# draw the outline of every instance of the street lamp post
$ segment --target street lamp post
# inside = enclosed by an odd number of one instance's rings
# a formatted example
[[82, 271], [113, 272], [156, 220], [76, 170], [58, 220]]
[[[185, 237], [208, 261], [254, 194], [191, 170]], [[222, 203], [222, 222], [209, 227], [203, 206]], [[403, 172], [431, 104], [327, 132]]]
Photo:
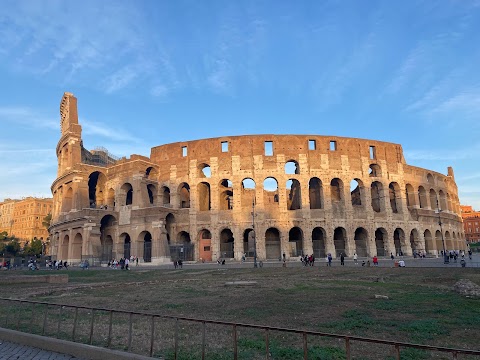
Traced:
[[441, 215], [440, 215], [442, 210], [440, 208], [438, 202], [438, 198], [437, 201], [437, 208], [436, 212], [438, 215], [438, 223], [440, 226], [441, 235], [442, 243], [443, 250], [444, 264], [448, 264], [449, 262], [449, 258], [446, 252], [445, 243], [443, 232], [441, 217]]
[[252, 229], [254, 244], [254, 268], [257, 268], [257, 260], [256, 241], [255, 222], [255, 198], [252, 203]]

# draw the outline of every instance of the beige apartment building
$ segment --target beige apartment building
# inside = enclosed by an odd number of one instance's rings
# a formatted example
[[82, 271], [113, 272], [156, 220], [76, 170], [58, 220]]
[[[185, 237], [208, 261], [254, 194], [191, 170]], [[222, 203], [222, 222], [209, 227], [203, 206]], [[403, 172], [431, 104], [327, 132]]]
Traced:
[[45, 217], [52, 212], [53, 198], [43, 198], [27, 197], [21, 200], [13, 199], [7, 199], [0, 203], [0, 231], [6, 231], [9, 235], [13, 235], [21, 240], [22, 244], [35, 238], [45, 241], [48, 237], [48, 231], [42, 223]]
[[461, 211], [464, 227], [464, 231], [467, 242], [476, 242], [480, 241], [480, 211], [475, 211], [471, 206], [465, 205], [461, 205]]

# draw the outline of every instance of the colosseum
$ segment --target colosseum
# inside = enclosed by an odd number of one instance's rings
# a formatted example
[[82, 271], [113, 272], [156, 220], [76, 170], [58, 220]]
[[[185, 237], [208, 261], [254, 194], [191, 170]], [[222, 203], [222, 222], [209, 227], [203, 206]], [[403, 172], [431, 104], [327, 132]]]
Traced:
[[85, 258], [100, 262], [115, 258], [137, 256], [141, 262], [157, 264], [179, 258], [188, 261], [215, 261], [222, 258], [239, 260], [244, 256], [257, 256], [259, 260], [279, 259], [284, 252], [287, 258], [309, 253], [321, 258], [327, 254], [366, 257], [376, 255], [427, 253], [435, 256], [443, 249], [465, 249], [465, 237], [460, 214], [458, 194], [452, 167], [447, 175], [406, 164], [401, 145], [373, 140], [317, 135], [269, 135], [231, 136], [174, 143], [152, 147], [150, 156], [132, 155], [128, 158], [115, 158], [104, 149], [86, 150], [82, 142], [82, 128], [78, 121], [77, 100], [71, 93], [65, 93], [60, 104], [61, 136], [56, 149], [58, 160], [58, 174], [51, 187], [54, 200], [52, 224], [49, 229], [52, 255], [75, 264]]

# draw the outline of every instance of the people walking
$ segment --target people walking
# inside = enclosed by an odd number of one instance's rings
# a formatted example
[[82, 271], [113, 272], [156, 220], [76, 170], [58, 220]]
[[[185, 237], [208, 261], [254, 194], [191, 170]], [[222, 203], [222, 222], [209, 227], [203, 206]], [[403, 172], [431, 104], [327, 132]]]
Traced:
[[344, 253], [341, 253], [340, 257], [341, 265], [344, 266], [345, 264], [344, 262], [345, 258]]
[[354, 253], [353, 258], [355, 264], [358, 264], [358, 257], [356, 253]]

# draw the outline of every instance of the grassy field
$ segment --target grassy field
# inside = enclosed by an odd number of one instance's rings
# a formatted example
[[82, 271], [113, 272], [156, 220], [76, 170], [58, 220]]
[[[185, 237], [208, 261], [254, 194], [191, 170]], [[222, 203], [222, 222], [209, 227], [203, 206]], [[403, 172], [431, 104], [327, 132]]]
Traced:
[[[480, 350], [480, 300], [459, 295], [451, 289], [459, 279], [468, 279], [480, 285], [480, 270], [465, 268], [345, 268], [333, 267], [238, 269], [223, 267], [219, 269], [147, 270], [124, 271], [109, 270], [68, 271], [70, 283], [63, 285], [32, 284], [2, 285], [2, 296], [77, 305], [143, 311], [170, 315], [302, 329], [432, 345]], [[301, 339], [273, 333], [270, 341], [271, 359], [298, 359], [303, 355]], [[265, 345], [263, 334], [255, 331], [243, 332], [239, 336], [240, 359], [259, 359]], [[311, 359], [344, 359], [345, 353], [342, 344], [335, 340], [309, 341]], [[181, 339], [180, 359], [192, 359], [198, 357], [200, 326], [181, 324], [190, 328]], [[393, 359], [391, 350], [374, 345], [357, 345], [353, 350], [355, 359]], [[217, 344], [227, 341], [208, 334], [211, 346], [209, 359], [229, 359], [232, 355]], [[402, 359], [452, 358], [441, 354], [431, 355], [419, 350], [402, 352]], [[227, 281], [255, 281], [256, 285], [243, 287], [225, 286]], [[171, 338], [174, 324], [164, 324], [163, 331], [164, 342]], [[165, 346], [155, 354], [168, 358], [173, 358], [171, 346]], [[389, 299], [376, 299], [375, 295], [387, 295]], [[149, 326], [138, 322], [135, 329]], [[211, 335], [217, 331], [212, 328], [206, 331]], [[119, 343], [123, 341], [125, 335], [119, 334]], [[84, 327], [89, 328], [87, 317]], [[115, 320], [127, 323], [126, 319]], [[225, 328], [224, 335], [231, 331]]]

